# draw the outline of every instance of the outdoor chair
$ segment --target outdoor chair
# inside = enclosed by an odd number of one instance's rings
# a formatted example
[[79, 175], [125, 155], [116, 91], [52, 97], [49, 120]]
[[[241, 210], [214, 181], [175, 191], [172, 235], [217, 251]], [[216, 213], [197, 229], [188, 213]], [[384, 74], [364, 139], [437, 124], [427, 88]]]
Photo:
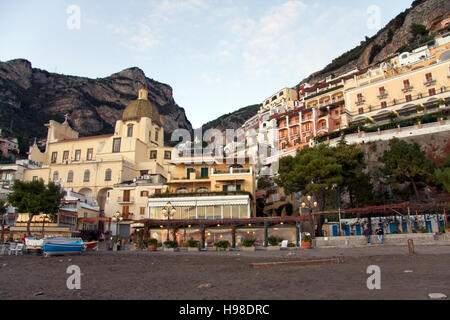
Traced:
[[16, 243], [10, 243], [8, 251], [9, 256], [10, 255], [12, 255], [12, 254], [15, 249], [17, 245]]
[[24, 244], [20, 243], [14, 246], [14, 248], [10, 249], [10, 254], [15, 254], [16, 256], [20, 253], [22, 256], [23, 254]]
[[8, 247], [5, 245], [1, 245], [0, 248], [0, 255], [4, 255], [8, 254]]

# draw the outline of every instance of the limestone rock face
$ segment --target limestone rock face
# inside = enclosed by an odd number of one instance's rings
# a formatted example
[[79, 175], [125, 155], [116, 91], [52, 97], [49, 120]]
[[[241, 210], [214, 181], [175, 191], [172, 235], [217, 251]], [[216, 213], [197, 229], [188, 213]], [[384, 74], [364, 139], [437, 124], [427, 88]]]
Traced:
[[20, 59], [6, 62], [0, 62], [0, 128], [12, 135], [25, 137], [29, 143], [35, 136], [42, 142], [46, 137], [46, 129], [43, 124], [51, 120], [64, 121], [64, 115], [68, 113], [70, 125], [83, 136], [113, 133], [116, 120], [120, 119], [125, 108], [131, 101], [137, 99], [139, 89], [144, 86], [149, 90], [148, 99], [157, 107], [165, 131], [166, 141], [170, 140], [171, 132], [177, 128], [182, 128], [192, 131], [192, 126], [186, 116], [184, 109], [178, 106], [174, 100], [171, 87], [148, 78], [140, 68], [130, 68], [105, 78], [94, 79], [50, 73], [43, 70], [32, 68], [30, 61]]

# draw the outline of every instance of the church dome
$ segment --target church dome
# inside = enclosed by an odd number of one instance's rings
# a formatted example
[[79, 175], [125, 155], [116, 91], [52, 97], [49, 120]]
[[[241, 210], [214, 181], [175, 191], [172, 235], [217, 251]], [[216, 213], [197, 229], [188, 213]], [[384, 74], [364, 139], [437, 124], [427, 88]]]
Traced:
[[153, 122], [160, 124], [160, 116], [157, 109], [148, 99], [148, 91], [145, 89], [139, 89], [139, 96], [137, 100], [132, 100], [125, 109], [122, 116], [122, 120], [125, 121], [134, 120], [138, 120], [143, 117], [151, 118]]

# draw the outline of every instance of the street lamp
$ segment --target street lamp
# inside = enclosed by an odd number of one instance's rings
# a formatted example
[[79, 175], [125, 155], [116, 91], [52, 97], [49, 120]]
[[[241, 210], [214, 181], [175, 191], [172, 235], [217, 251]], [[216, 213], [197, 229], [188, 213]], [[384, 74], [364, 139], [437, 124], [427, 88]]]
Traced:
[[307, 202], [303, 201], [301, 204], [301, 207], [304, 208], [308, 208], [309, 210], [309, 222], [311, 227], [312, 233], [313, 234], [315, 234], [314, 229], [314, 227], [312, 221], [312, 212], [313, 208], [317, 208], [318, 204], [315, 200], [314, 202], [313, 199], [309, 194], [306, 198], [307, 198]]
[[112, 218], [112, 221], [116, 222], [116, 236], [120, 235], [119, 234], [119, 225], [122, 220], [123, 222], [123, 217], [119, 211], [118, 210]]
[[176, 212], [176, 210], [169, 201], [164, 208], [162, 210], [163, 215], [168, 218], [167, 227], [167, 241], [169, 241], [169, 230], [170, 232], [169, 226], [170, 218], [174, 216]]

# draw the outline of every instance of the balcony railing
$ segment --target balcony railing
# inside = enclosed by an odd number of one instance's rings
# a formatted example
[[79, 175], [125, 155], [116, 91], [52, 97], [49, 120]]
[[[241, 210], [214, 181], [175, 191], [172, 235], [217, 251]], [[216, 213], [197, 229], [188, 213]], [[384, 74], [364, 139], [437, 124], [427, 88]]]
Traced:
[[379, 94], [378, 94], [377, 98], [381, 100], [382, 99], [388, 98], [387, 97], [388, 95], [386, 91], [383, 92]]
[[408, 86], [403, 88], [402, 87], [402, 91], [405, 93], [412, 91], [412, 89], [415, 87], [411, 86]]
[[435, 79], [429, 79], [425, 81], [424, 84], [426, 86], [428, 86], [435, 85], [436, 81]]
[[120, 203], [134, 203], [134, 197], [126, 197], [120, 196], [117, 198], [117, 202]]
[[358, 106], [359, 106], [365, 103], [365, 99], [359, 99], [361, 100], [358, 100], [354, 103]]

